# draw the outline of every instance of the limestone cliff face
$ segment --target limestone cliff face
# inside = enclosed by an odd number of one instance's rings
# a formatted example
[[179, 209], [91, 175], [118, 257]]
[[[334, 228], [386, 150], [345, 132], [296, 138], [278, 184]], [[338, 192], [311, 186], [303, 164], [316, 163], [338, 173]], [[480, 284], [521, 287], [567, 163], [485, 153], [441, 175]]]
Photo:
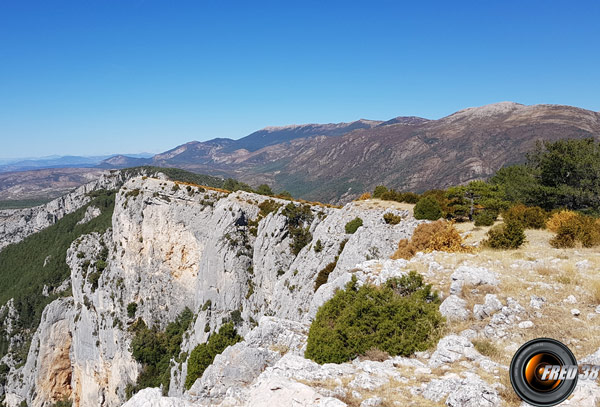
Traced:
[[[312, 241], [295, 254], [290, 246], [293, 238], [283, 208], [291, 202], [239, 191], [232, 193], [195, 187], [153, 178], [139, 177], [127, 181], [117, 195], [112, 226], [104, 235], [94, 234], [84, 236], [73, 243], [67, 254], [67, 262], [71, 268], [72, 297], [58, 300], [48, 306], [36, 333], [25, 365], [11, 370], [6, 387], [6, 400], [9, 406], [17, 406], [23, 399], [31, 406], [42, 406], [65, 397], [73, 400], [73, 406], [116, 406], [125, 401], [125, 386], [136, 381], [140, 367], [133, 359], [129, 348], [131, 336], [126, 327], [140, 316], [150, 325], [166, 326], [187, 306], [197, 317], [184, 338], [181, 351], [189, 351], [207, 339], [207, 327], [214, 331], [234, 312], [242, 317], [237, 329], [243, 337], [264, 317], [272, 316], [298, 322], [309, 320], [315, 311], [314, 298], [324, 298], [325, 285], [315, 295], [315, 282], [318, 272], [333, 261], [336, 265], [328, 281], [341, 281], [356, 264], [373, 259], [389, 257], [399, 240], [410, 236], [418, 223], [406, 212], [369, 206], [363, 203], [351, 203], [340, 209], [309, 204], [313, 219], [304, 225], [312, 235]], [[182, 395], [187, 365], [174, 363], [171, 373], [170, 396]], [[265, 216], [260, 214], [259, 204], [270, 198], [282, 206]], [[397, 225], [386, 225], [382, 216], [386, 210], [403, 216], [405, 220]], [[363, 219], [363, 225], [353, 235], [345, 232], [345, 224], [356, 217]], [[128, 316], [127, 305], [134, 302], [138, 305], [135, 317]], [[94, 266], [102, 257], [107, 259], [100, 275]]]

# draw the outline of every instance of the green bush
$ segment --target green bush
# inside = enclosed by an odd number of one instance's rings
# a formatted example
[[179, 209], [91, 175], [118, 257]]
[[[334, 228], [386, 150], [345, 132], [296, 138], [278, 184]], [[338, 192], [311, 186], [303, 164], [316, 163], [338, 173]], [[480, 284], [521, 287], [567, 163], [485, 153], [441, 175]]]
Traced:
[[338, 290], [334, 297], [321, 306], [310, 328], [305, 356], [319, 363], [341, 363], [346, 362], [371, 349], [377, 349], [387, 352], [393, 356], [398, 355], [407, 356], [417, 351], [422, 351], [436, 344], [444, 319], [439, 312], [439, 300], [436, 293], [432, 293], [430, 285], [424, 285], [421, 276], [412, 271], [408, 276], [388, 281], [382, 288], [366, 284], [359, 288], [355, 276], [346, 286], [344, 290]]
[[174, 322], [169, 323], [163, 332], [156, 327], [149, 328], [140, 317], [130, 328], [134, 335], [131, 344], [132, 357], [142, 365], [142, 370], [134, 385], [129, 386], [128, 394], [131, 395], [142, 389], [149, 387], [162, 387], [164, 396], [168, 393], [170, 381], [170, 360], [180, 354], [183, 334], [188, 328], [193, 319], [193, 314], [190, 309], [186, 307]]
[[420, 199], [416, 204], [414, 208], [414, 215], [416, 219], [435, 220], [442, 218], [442, 210], [437, 200], [430, 196], [427, 196]]
[[314, 250], [317, 253], [321, 252], [323, 248], [321, 240], [320, 239], [315, 243]]
[[133, 318], [135, 315], [137, 311], [137, 307], [138, 307], [137, 303], [133, 302], [132, 302], [127, 305], [127, 313], [129, 318]]
[[497, 213], [493, 211], [485, 210], [480, 212], [474, 216], [474, 225], [477, 226], [492, 226], [496, 220], [497, 216]]
[[395, 225], [401, 222], [402, 220], [402, 216], [393, 214], [393, 213], [388, 212], [383, 215], [383, 218], [387, 225], [388, 224]]
[[256, 193], [263, 195], [267, 195], [271, 196], [275, 194], [273, 192], [269, 185], [265, 184], [262, 184], [258, 186], [256, 190]]
[[348, 222], [345, 226], [345, 230], [347, 234], [353, 234], [355, 233], [357, 229], [363, 225], [363, 221], [361, 218], [357, 217], [356, 218]]
[[385, 186], [381, 185], [377, 185], [379, 186], [376, 186], [372, 195], [373, 198], [381, 199], [384, 194], [388, 192], [388, 190]]
[[213, 361], [216, 355], [221, 354], [227, 347], [240, 342], [243, 338], [238, 335], [234, 327], [233, 323], [228, 323], [220, 327], [219, 332], [210, 336], [208, 342], [196, 346], [192, 351], [188, 360], [187, 375], [185, 381], [185, 386], [188, 390], [197, 379], [201, 377], [205, 370]]
[[290, 246], [294, 255], [298, 255], [301, 250], [309, 243], [312, 241], [312, 235], [309, 230], [310, 223], [313, 221], [314, 216], [309, 205], [296, 205], [291, 202], [285, 206], [282, 213], [287, 219], [287, 223], [288, 231], [292, 239]]
[[518, 249], [525, 241], [525, 236], [522, 224], [520, 222], [513, 220], [507, 220], [503, 224], [495, 226], [487, 232], [488, 239], [483, 243], [488, 247], [496, 249]]
[[327, 283], [329, 274], [334, 270], [337, 264], [337, 262], [338, 258], [336, 257], [335, 261], [328, 264], [318, 273], [315, 283], [314, 291], [316, 292], [320, 286], [326, 283]]

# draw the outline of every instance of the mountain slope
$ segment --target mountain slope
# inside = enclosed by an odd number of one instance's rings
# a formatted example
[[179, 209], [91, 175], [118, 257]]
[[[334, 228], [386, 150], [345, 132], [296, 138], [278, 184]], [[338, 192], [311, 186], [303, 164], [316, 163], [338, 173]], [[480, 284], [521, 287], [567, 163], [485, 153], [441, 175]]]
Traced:
[[600, 133], [600, 114], [575, 107], [556, 105], [536, 105], [528, 106], [510, 102], [503, 102], [485, 106], [465, 109], [438, 120], [430, 120], [413, 117], [400, 117], [384, 122], [362, 120], [347, 124], [290, 126], [264, 129], [239, 140], [217, 139], [205, 142], [191, 142], [157, 155], [150, 160], [152, 165], [180, 167], [191, 171], [234, 177], [250, 184], [269, 183], [276, 190], [288, 190], [297, 197], [334, 202], [346, 201], [379, 184], [385, 184], [390, 187], [416, 191], [445, 187], [487, 177], [503, 166], [523, 161], [525, 153], [539, 140], [554, 140], [562, 138], [598, 137]]

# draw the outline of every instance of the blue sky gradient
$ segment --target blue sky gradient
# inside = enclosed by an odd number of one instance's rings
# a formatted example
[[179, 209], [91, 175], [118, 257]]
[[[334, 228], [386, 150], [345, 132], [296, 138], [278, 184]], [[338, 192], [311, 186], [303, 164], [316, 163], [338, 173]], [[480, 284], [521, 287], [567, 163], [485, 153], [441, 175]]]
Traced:
[[204, 1], [43, 1], [7, 0], [0, 3], [0, 158], [60, 154], [96, 155], [120, 152], [159, 152], [191, 140], [205, 140], [216, 137], [239, 138], [265, 126], [299, 123], [352, 121], [361, 118], [386, 120], [404, 114], [437, 119], [462, 108], [512, 100], [524, 104], [550, 103], [573, 105], [596, 111], [600, 110], [600, 1], [477, 1], [447, 2], [351, 1], [253, 2]]

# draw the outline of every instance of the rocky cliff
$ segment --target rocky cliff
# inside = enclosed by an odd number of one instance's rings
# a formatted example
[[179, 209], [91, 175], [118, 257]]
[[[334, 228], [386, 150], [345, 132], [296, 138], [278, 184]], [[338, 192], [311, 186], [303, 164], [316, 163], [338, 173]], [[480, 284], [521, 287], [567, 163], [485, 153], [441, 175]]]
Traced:
[[[135, 317], [162, 328], [187, 306], [195, 312], [195, 320], [182, 345], [182, 352], [189, 352], [236, 311], [240, 317], [238, 331], [244, 336], [266, 315], [300, 322], [309, 318], [316, 310], [314, 300], [325, 297], [326, 285], [314, 294], [316, 274], [337, 257], [337, 265], [329, 279], [337, 279], [358, 263], [371, 259], [389, 257], [399, 239], [409, 237], [417, 223], [406, 212], [352, 203], [341, 209], [309, 204], [291, 203], [309, 212], [304, 226], [312, 236], [312, 241], [300, 250], [294, 250], [289, 217], [284, 211], [290, 201], [271, 199], [272, 212], [261, 211], [260, 204], [272, 198], [243, 192], [232, 193], [180, 184], [153, 178], [138, 177], [126, 182], [117, 195], [111, 228], [106, 233], [85, 235], [73, 243], [67, 254], [71, 275], [72, 296], [56, 300], [45, 309], [24, 365], [11, 369], [5, 388], [7, 405], [15, 406], [25, 399], [30, 406], [42, 406], [66, 397], [81, 406], [117, 406], [125, 400], [125, 386], [136, 381], [140, 366], [133, 360], [129, 347], [131, 336], [126, 327], [134, 320], [127, 313], [127, 304], [134, 302], [138, 305]], [[185, 361], [172, 367], [170, 395], [181, 395], [186, 371]], [[406, 221], [394, 226], [386, 224], [382, 217], [386, 210], [406, 217]], [[344, 232], [345, 224], [358, 216], [363, 219], [363, 226], [350, 236]], [[93, 266], [103, 256], [107, 264], [99, 276]], [[317, 252], [313, 246], [318, 240], [322, 249]]]
[[[394, 406], [417, 405], [477, 406], [518, 405], [506, 374], [511, 356], [525, 340], [547, 333], [571, 346], [578, 357], [592, 364], [599, 360], [599, 313], [593, 288], [600, 255], [590, 250], [563, 251], [549, 247], [547, 231], [528, 234], [528, 245], [509, 254], [483, 250], [477, 253], [419, 253], [411, 260], [389, 260], [399, 240], [411, 235], [418, 222], [401, 205], [370, 200], [353, 202], [341, 208], [282, 200], [239, 191], [234, 193], [139, 176], [126, 182], [117, 193], [111, 228], [104, 233], [92, 233], [75, 240], [67, 252], [72, 294], [58, 299], [45, 308], [23, 365], [12, 364], [8, 355], [1, 360], [10, 367], [3, 390], [7, 406], [50, 406], [59, 400], [71, 400], [74, 406], [229, 406]], [[308, 329], [319, 307], [355, 275], [359, 283], [379, 284], [415, 269], [440, 291], [444, 300], [439, 310], [449, 319], [444, 336], [434, 348], [409, 357], [360, 357], [348, 363], [319, 365], [304, 358]], [[195, 314], [175, 357], [171, 361], [168, 397], [156, 388], [143, 389], [126, 402], [127, 389], [143, 370], [131, 353], [132, 325], [138, 317], [162, 330], [187, 307]], [[224, 350], [187, 391], [184, 387], [189, 352], [227, 321], [233, 320], [244, 340]], [[567, 405], [592, 406], [600, 399], [600, 389], [593, 381], [581, 384]], [[10, 300], [0, 311], [9, 332], [16, 317]], [[317, 274], [329, 264], [335, 265], [326, 282], [315, 291]], [[354, 234], [346, 233], [345, 225], [358, 216], [364, 223]], [[387, 225], [382, 216], [389, 211], [404, 218], [396, 225]], [[474, 229], [468, 242], [476, 244], [482, 230]]]

